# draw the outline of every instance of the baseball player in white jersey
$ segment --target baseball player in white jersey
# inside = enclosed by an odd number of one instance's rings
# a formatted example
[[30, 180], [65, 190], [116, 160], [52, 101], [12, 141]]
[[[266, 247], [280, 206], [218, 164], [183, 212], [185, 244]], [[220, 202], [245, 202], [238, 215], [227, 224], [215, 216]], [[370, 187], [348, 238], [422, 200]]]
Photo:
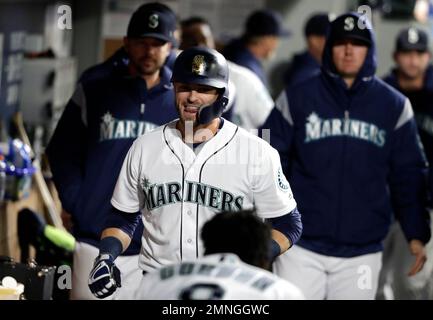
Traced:
[[[271, 233], [268, 225], [264, 223], [255, 215], [254, 211], [242, 211], [240, 212], [222, 212], [204, 224], [201, 234], [205, 249], [205, 256], [199, 259], [173, 264], [151, 272], [144, 276], [135, 295], [135, 299], [174, 300], [180, 299], [191, 300], [294, 300], [304, 299], [303, 294], [296, 286], [264, 269], [270, 266], [268, 247]], [[224, 230], [224, 237], [221, 237], [221, 230]]]
[[242, 66], [229, 61], [228, 62], [230, 73], [230, 78], [234, 85], [236, 92], [235, 96], [236, 100], [235, 106], [233, 110], [233, 121], [241, 127], [250, 131], [259, 128], [264, 122], [269, 115], [275, 105], [275, 103], [267, 89], [258, 76], [248, 68]]
[[186, 260], [193, 260], [202, 256], [204, 251], [199, 234], [204, 223], [221, 211], [238, 211], [255, 207], [259, 216], [272, 224], [271, 256], [275, 257], [284, 252], [298, 240], [302, 230], [300, 216], [288, 182], [282, 173], [278, 153], [266, 142], [220, 117], [228, 101], [228, 69], [226, 59], [215, 50], [195, 47], [182, 52], [175, 61], [172, 79], [174, 84], [176, 105], [180, 118], [138, 138], [131, 147], [126, 157], [112, 197], [113, 215], [108, 221], [101, 237], [100, 250], [89, 279], [90, 290], [98, 297], [102, 298], [112, 294], [120, 283], [120, 273], [114, 262], [117, 256], [128, 247], [133, 232], [140, 216], [136, 212], [141, 210], [144, 227], [139, 265], [145, 273], [166, 265]]

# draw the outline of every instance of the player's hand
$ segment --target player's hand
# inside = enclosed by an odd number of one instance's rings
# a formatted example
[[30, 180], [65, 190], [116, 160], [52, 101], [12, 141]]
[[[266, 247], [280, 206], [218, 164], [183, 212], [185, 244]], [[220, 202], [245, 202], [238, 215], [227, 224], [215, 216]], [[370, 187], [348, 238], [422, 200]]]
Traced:
[[102, 299], [107, 297], [111, 295], [116, 291], [117, 287], [121, 287], [121, 282], [120, 271], [115, 265], [111, 255], [107, 254], [102, 254], [95, 259], [94, 266], [90, 274], [88, 283], [90, 291], [98, 298]]
[[416, 275], [419, 271], [421, 271], [427, 259], [426, 251], [425, 248], [424, 244], [420, 241], [415, 239], [410, 241], [409, 246], [410, 251], [413, 256], [415, 256], [415, 261], [410, 270], [408, 274], [408, 276], [412, 276]]

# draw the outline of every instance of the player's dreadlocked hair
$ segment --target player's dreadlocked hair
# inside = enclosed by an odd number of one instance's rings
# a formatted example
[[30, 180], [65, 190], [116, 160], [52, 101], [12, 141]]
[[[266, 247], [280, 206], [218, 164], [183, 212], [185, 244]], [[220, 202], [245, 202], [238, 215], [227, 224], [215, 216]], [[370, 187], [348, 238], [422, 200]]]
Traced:
[[203, 226], [201, 234], [205, 249], [205, 254], [224, 253], [234, 253], [244, 262], [262, 268], [268, 269], [269, 265], [269, 249], [271, 237], [271, 231], [270, 227], [259, 219], [254, 210], [245, 210], [237, 212], [224, 212], [217, 214]]

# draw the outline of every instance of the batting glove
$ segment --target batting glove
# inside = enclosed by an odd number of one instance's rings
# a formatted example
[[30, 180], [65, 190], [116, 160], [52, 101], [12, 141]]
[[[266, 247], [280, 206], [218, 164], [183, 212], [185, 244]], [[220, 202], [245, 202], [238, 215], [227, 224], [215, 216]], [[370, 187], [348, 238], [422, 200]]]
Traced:
[[117, 287], [121, 287], [121, 281], [120, 270], [117, 268], [111, 255], [107, 254], [103, 254], [98, 256], [95, 260], [94, 265], [89, 277], [88, 285], [91, 292], [98, 298], [102, 299], [107, 297], [111, 295], [116, 291]]

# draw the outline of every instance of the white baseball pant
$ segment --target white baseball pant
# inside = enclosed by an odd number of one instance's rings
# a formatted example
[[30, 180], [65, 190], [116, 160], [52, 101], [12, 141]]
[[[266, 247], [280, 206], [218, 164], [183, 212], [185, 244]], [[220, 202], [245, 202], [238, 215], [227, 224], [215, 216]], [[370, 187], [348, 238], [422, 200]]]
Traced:
[[307, 300], [321, 300], [325, 299], [332, 300], [369, 300], [374, 299], [377, 289], [379, 272], [381, 267], [382, 252], [363, 255], [351, 258], [344, 258], [321, 255], [295, 245], [290, 249], [276, 259], [273, 265], [273, 269], [274, 273], [296, 285], [304, 294]]
[[[83, 242], [77, 242], [74, 252], [72, 276], [72, 287], [70, 295], [70, 300], [100, 300], [92, 294], [88, 287], [88, 281], [90, 272], [93, 266], [94, 260], [97, 256], [99, 252], [99, 249], [93, 246]], [[138, 266], [138, 259], [139, 255], [135, 255], [131, 256], [120, 256], [114, 261], [121, 272], [121, 285], [112, 296], [105, 298], [105, 300], [119, 300], [131, 298], [131, 293], [136, 291], [142, 278], [142, 271]]]

